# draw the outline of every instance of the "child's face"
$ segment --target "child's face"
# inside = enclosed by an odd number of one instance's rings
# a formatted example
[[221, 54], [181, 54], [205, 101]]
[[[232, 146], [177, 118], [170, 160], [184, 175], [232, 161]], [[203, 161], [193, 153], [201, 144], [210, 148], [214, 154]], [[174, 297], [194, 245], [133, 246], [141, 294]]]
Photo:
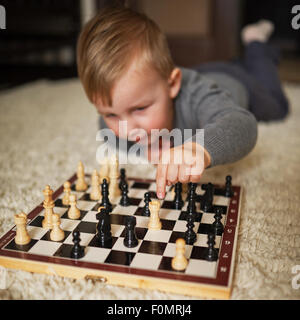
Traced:
[[[177, 95], [179, 91], [181, 82], [181, 70], [175, 67], [168, 80], [163, 79], [155, 69], [144, 66], [142, 67], [133, 61], [128, 70], [115, 84], [112, 91], [112, 106], [104, 105], [99, 98], [94, 105], [102, 116], [108, 127], [119, 137], [135, 141], [140, 138], [139, 129], [145, 130], [149, 139], [145, 141], [142, 137], [140, 143], [150, 144], [150, 139], [151, 129], [165, 129], [172, 130], [174, 113], [173, 104], [173, 100]], [[124, 136], [123, 132], [119, 132], [119, 121], [127, 121], [127, 130], [128, 136]]]

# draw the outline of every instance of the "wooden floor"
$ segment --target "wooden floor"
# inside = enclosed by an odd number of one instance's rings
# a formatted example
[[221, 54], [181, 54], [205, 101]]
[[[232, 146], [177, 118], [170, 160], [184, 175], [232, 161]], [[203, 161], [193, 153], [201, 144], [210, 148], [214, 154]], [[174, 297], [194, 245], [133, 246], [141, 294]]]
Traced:
[[281, 62], [279, 66], [279, 74], [282, 81], [293, 82], [300, 83], [300, 58], [286, 58], [281, 61]]

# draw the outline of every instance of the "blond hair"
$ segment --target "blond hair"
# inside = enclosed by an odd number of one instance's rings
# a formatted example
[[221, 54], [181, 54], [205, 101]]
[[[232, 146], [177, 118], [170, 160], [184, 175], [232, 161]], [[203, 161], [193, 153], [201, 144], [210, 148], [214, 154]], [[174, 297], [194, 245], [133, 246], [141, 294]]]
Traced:
[[96, 98], [100, 97], [103, 102], [111, 105], [111, 91], [114, 84], [124, 73], [134, 58], [142, 59], [141, 61], [146, 63], [157, 71], [163, 78], [168, 79], [174, 67], [165, 36], [154, 22], [145, 15], [123, 7], [116, 8], [107, 8], [101, 11], [85, 25], [80, 34], [77, 45], [77, 64], [78, 74], [88, 98], [93, 104]]

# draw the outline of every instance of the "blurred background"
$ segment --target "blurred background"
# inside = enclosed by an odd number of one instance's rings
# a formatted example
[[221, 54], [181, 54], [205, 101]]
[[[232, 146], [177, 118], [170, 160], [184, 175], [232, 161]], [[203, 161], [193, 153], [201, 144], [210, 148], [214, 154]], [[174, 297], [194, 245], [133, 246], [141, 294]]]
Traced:
[[[77, 77], [76, 66], [76, 41], [81, 28], [98, 10], [108, 5], [122, 4], [147, 14], [156, 21], [161, 28], [167, 35], [172, 55], [177, 65], [189, 67], [207, 61], [226, 60], [239, 56], [243, 50], [240, 39], [240, 32], [243, 26], [263, 18], [269, 19], [275, 23], [275, 31], [270, 42], [281, 49], [283, 59], [279, 71], [282, 80], [300, 82], [300, 30], [293, 30], [291, 23], [293, 16], [291, 10], [299, 1], [291, 0], [162, 0], [110, 1], [98, 0], [0, 0], [2, 21], [0, 31], [0, 89], [11, 87], [39, 79], [63, 79]], [[6, 18], [4, 27], [3, 19], [4, 13]]]

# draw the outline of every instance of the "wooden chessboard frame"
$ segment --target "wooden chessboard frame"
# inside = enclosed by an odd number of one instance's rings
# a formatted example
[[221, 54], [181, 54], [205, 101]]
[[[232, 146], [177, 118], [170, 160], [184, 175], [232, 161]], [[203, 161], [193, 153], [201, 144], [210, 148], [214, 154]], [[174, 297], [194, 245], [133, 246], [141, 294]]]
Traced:
[[[217, 269], [216, 278], [209, 278], [183, 274], [175, 272], [169, 273], [163, 271], [140, 269], [118, 265], [89, 262], [71, 259], [66, 259], [53, 256], [45, 256], [12, 250], [2, 249], [16, 236], [15, 226], [12, 228], [0, 238], [0, 265], [6, 268], [17, 269], [36, 273], [40, 273], [78, 279], [91, 279], [107, 283], [107, 284], [154, 290], [159, 290], [172, 293], [221, 299], [229, 299], [231, 294], [232, 281], [237, 243], [242, 193], [242, 188], [239, 186], [231, 186], [234, 194], [230, 199], [224, 230], [221, 241]], [[27, 215], [28, 220], [27, 224], [40, 214], [43, 209], [43, 204], [42, 202]], [[53, 194], [53, 200], [57, 199], [63, 192], [63, 184]], [[150, 179], [126, 178], [129, 180], [133, 180], [137, 182], [155, 182]], [[68, 181], [73, 184], [77, 177], [75, 173]], [[87, 173], [86, 177], [91, 177]]]

